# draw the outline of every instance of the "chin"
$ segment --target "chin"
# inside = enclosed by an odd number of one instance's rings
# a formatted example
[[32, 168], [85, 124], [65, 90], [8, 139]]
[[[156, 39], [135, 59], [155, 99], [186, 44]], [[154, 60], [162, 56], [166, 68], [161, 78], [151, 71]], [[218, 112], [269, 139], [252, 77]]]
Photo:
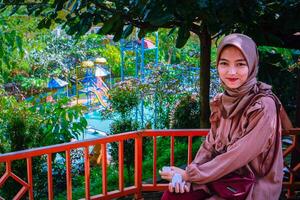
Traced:
[[238, 84], [240, 85], [233, 84], [235, 85], [231, 84], [226, 84], [227, 87], [231, 89], [236, 89], [240, 87], [242, 85]]

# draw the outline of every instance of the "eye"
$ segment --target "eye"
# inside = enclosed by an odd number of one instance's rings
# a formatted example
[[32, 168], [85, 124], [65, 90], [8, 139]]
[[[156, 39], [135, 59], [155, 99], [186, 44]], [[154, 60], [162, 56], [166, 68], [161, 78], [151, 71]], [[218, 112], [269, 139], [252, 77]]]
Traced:
[[239, 67], [244, 67], [248, 65], [245, 63], [237, 63], [236, 65]]
[[220, 65], [224, 66], [228, 65], [228, 63], [224, 61], [220, 61], [219, 64]]

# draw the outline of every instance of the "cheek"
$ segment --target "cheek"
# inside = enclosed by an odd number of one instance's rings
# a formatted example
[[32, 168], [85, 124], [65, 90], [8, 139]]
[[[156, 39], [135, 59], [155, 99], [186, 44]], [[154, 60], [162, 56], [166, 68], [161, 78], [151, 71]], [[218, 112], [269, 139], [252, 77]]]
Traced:
[[241, 74], [241, 79], [244, 81], [246, 81], [248, 77], [248, 68], [247, 70], [243, 70], [240, 74]]
[[218, 68], [218, 73], [220, 78], [223, 80], [223, 78], [226, 72], [224, 69], [220, 68]]

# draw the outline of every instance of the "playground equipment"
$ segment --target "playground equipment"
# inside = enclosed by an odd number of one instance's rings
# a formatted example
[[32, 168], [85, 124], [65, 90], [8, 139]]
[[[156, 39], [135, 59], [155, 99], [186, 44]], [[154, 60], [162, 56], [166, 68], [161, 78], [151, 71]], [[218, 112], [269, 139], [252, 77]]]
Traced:
[[[153, 51], [155, 51], [154, 63], [156, 67], [158, 63], [158, 42], [159, 44], [158, 36], [158, 32], [156, 32], [155, 35], [155, 44], [153, 44], [150, 40], [143, 38], [141, 40], [137, 39], [135, 40], [127, 41], [123, 39], [120, 41], [121, 61], [121, 81], [124, 81], [124, 77], [125, 75], [124, 71], [125, 65], [125, 61], [126, 51], [129, 51], [134, 53], [132, 54], [128, 54], [128, 56], [134, 56], [135, 64], [135, 78], [139, 78], [143, 84], [145, 77], [145, 58], [146, 52]], [[141, 115], [141, 123], [143, 127], [144, 121], [144, 101], [142, 96], [140, 109]], [[136, 118], [138, 118], [138, 108], [136, 111]]]
[[[60, 79], [57, 77], [52, 77], [48, 83], [48, 88], [54, 93], [55, 93], [56, 96], [64, 95], [65, 89], [68, 85], [68, 82], [65, 81]], [[67, 88], [66, 90], [68, 90]]]
[[102, 164], [101, 163], [103, 153], [103, 149], [102, 151], [101, 146], [100, 144], [96, 144], [93, 148], [90, 154], [89, 153], [90, 160], [90, 164], [93, 166]]
[[139, 78], [140, 77], [142, 81], [144, 80], [145, 72], [145, 60], [146, 52], [153, 51], [155, 51], [155, 55], [154, 62], [156, 66], [158, 63], [158, 43], [159, 45], [158, 36], [158, 32], [156, 32], [155, 35], [155, 46], [150, 40], [142, 38], [141, 40], [136, 39], [136, 40], [127, 41], [123, 39], [120, 41], [121, 59], [121, 80], [124, 81], [124, 79], [125, 73], [124, 75], [125, 61], [126, 51], [130, 51], [135, 53], [133, 54], [129, 54], [126, 56], [134, 56], [136, 70], [135, 71], [135, 78]]
[[[104, 101], [104, 97], [108, 97], [108, 91], [109, 89], [101, 77], [106, 76], [110, 73], [105, 70], [99, 66], [95, 66], [93, 62], [91, 61], [83, 61], [81, 64], [80, 69], [78, 66], [76, 69], [76, 82], [77, 104], [79, 103], [80, 95], [80, 93], [84, 93], [86, 96], [86, 106], [90, 106], [97, 101], [105, 108], [108, 104]], [[98, 59], [97, 63], [98, 65], [99, 61]], [[102, 57], [102, 61], [104, 61], [103, 59]]]

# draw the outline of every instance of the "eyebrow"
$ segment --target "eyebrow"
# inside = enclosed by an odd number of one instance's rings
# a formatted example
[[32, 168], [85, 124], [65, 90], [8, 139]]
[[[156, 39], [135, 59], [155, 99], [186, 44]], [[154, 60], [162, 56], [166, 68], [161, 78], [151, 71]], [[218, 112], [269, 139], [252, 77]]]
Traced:
[[[235, 62], [248, 62], [244, 59], [237, 59], [239, 60], [235, 60]], [[220, 61], [230, 61], [224, 58], [220, 58], [219, 62]]]
[[242, 62], [240, 61], [246, 62], [246, 60], [244, 59], [239, 59], [235, 61], [238, 62]]

